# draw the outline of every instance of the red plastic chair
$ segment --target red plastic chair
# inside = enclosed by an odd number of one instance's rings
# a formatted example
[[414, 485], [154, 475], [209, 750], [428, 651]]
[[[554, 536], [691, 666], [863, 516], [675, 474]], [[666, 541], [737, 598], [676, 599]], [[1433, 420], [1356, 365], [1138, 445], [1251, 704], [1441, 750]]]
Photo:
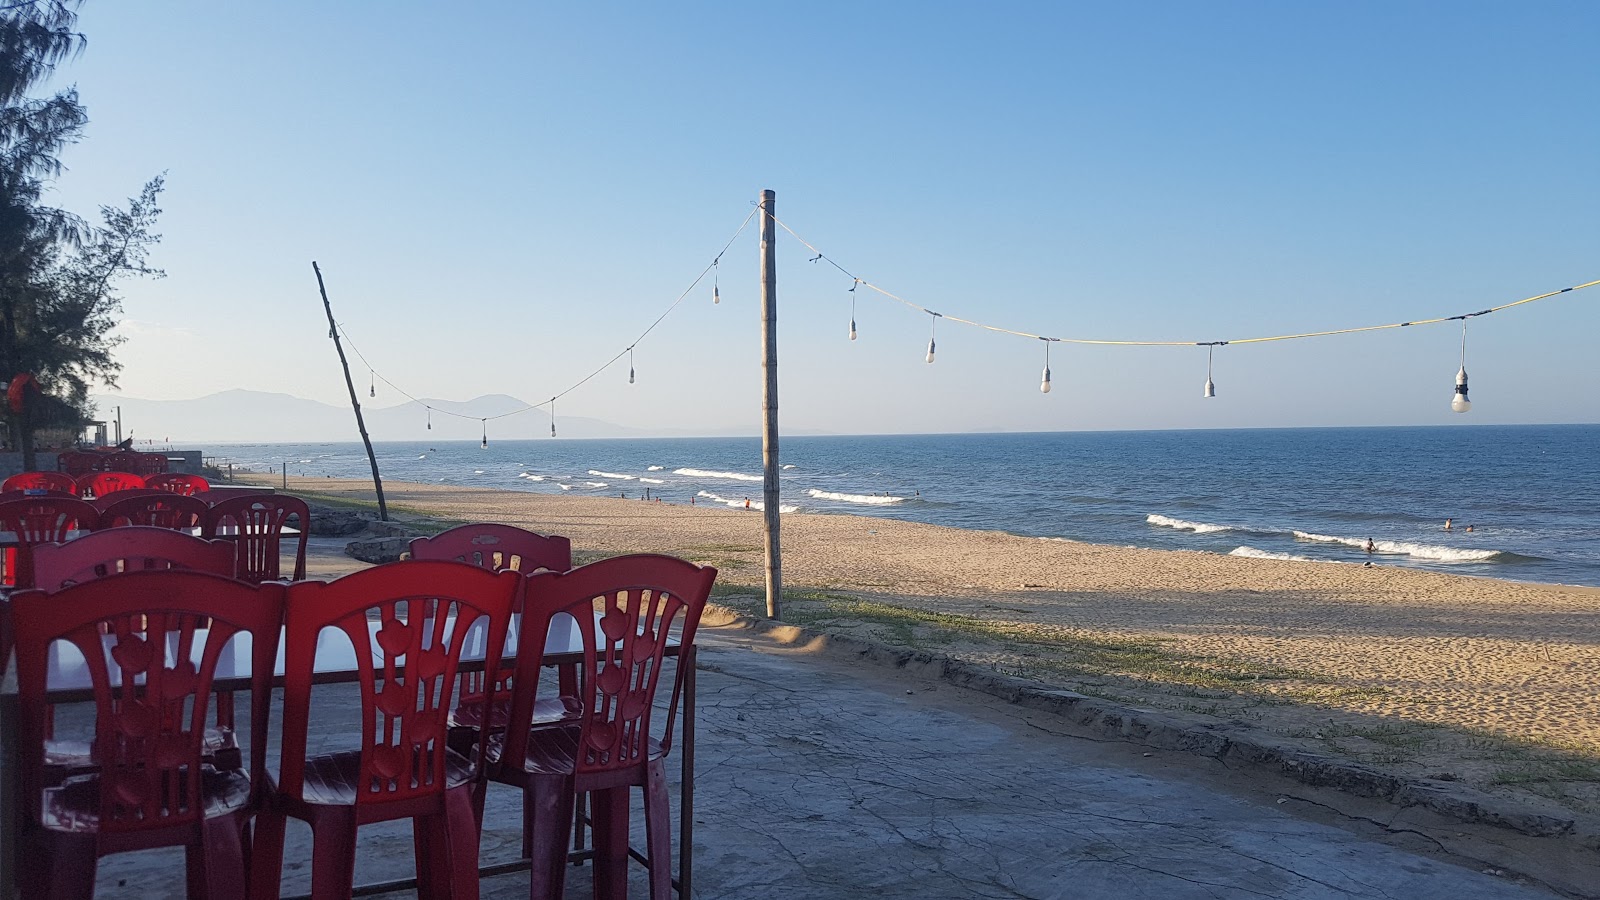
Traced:
[[114, 471], [101, 471], [87, 474], [77, 479], [80, 496], [91, 497], [99, 497], [116, 491], [146, 488], [145, 477], [130, 472]]
[[[447, 747], [442, 706], [453, 694], [460, 658], [469, 641], [484, 652], [486, 666], [498, 666], [513, 605], [521, 593], [524, 579], [513, 573], [494, 573], [453, 562], [401, 561], [356, 572], [331, 582], [300, 582], [287, 589], [281, 775], [258, 820], [253, 897], [278, 897], [286, 816], [309, 822], [313, 834], [312, 898], [350, 898], [359, 825], [404, 818], [413, 818], [416, 866], [422, 897], [477, 899], [479, 832], [474, 815], [482, 788], [482, 755], [465, 758]], [[307, 759], [314, 653], [325, 628], [350, 639], [361, 674], [362, 729], [360, 749]]]
[[190, 496], [210, 489], [210, 484], [206, 479], [200, 476], [181, 473], [159, 473], [147, 477], [146, 482], [147, 487]]
[[131, 472], [146, 477], [167, 471], [169, 462], [165, 454], [126, 450], [122, 450], [109, 455], [105, 462], [105, 469]]
[[[520, 787], [526, 794], [524, 831], [532, 864], [530, 898], [560, 897], [563, 891], [566, 838], [576, 796], [587, 792], [593, 799], [596, 898], [626, 897], [627, 887], [629, 787], [643, 787], [652, 900], [666, 900], [671, 894], [670, 822], [664, 761], [669, 749], [684, 672], [677, 667], [664, 727], [658, 734], [650, 729], [654, 698], [671, 627], [678, 625], [681, 645], [690, 646], [717, 571], [673, 557], [643, 554], [610, 558], [561, 574], [541, 572], [530, 577], [524, 603], [510, 728], [486, 741], [490, 780]], [[571, 616], [584, 645], [584, 661], [578, 673], [582, 716], [576, 726], [530, 728], [543, 650], [551, 618], [563, 614]]]
[[[112, 853], [166, 846], [185, 846], [189, 897], [240, 898], [249, 885], [244, 855], [256, 794], [263, 777], [272, 673], [283, 609], [283, 589], [277, 585], [257, 586], [195, 572], [141, 572], [84, 583], [57, 593], [26, 591], [11, 598], [18, 685], [22, 848], [19, 858], [24, 896], [92, 897], [98, 858]], [[48, 711], [47, 682], [54, 642], [67, 642], [86, 659], [95, 702], [95, 770], [51, 785], [45, 762]], [[211, 687], [223, 646], [240, 631], [252, 635], [250, 771], [218, 769], [202, 762], [202, 737]]]
[[[413, 539], [408, 546], [412, 560], [455, 560], [493, 571], [513, 570], [527, 575], [542, 569], [565, 571], [571, 568], [570, 540], [562, 536], [547, 536], [509, 525], [494, 523], [473, 523], [449, 529], [433, 536]], [[484, 717], [486, 672], [470, 672], [462, 675], [459, 699], [449, 716], [451, 746], [464, 753], [478, 740]], [[535, 714], [536, 721], [558, 721], [576, 714], [575, 677], [570, 667], [562, 667], [561, 699], [541, 700]], [[507, 663], [497, 672], [494, 692], [502, 698], [494, 705], [489, 724], [491, 732], [505, 729], [510, 709], [510, 689], [516, 666]]]
[[79, 491], [76, 481], [73, 477], [62, 472], [41, 472], [24, 472], [8, 477], [0, 485], [0, 492], [39, 490], [57, 491], [77, 496]]
[[76, 451], [69, 451], [58, 454], [57, 461], [58, 470], [76, 479], [81, 476], [98, 470], [98, 463], [105, 458], [105, 454]]
[[33, 548], [34, 586], [42, 590], [53, 591], [111, 575], [139, 571], [185, 569], [232, 577], [234, 566], [234, 549], [227, 541], [209, 541], [163, 527], [131, 526], [97, 531], [64, 543], [39, 544]]
[[[43, 591], [54, 591], [113, 575], [141, 571], [192, 570], [232, 578], [235, 550], [225, 541], [208, 541], [162, 527], [132, 526], [100, 530], [64, 543], [50, 543], [33, 546], [34, 586]], [[208, 729], [205, 738], [206, 762], [214, 762], [217, 754], [226, 754], [222, 760], [236, 769], [238, 756], [232, 691], [217, 694], [216, 728]], [[52, 740], [46, 753], [51, 766], [69, 770], [93, 767], [90, 749], [72, 742]]]
[[280, 579], [282, 535], [291, 516], [297, 518], [298, 540], [293, 581], [305, 579], [305, 564], [310, 511], [300, 498], [279, 494], [244, 495], [224, 500], [210, 507], [203, 520], [202, 536], [209, 538], [226, 537], [236, 545], [236, 578], [256, 582]]
[[18, 546], [8, 549], [5, 555], [7, 583], [23, 589], [33, 587], [32, 545], [65, 541], [76, 531], [91, 531], [99, 526], [99, 514], [90, 504], [80, 499], [59, 497], [31, 497], [0, 503], [0, 530], [13, 534]]
[[145, 487], [118, 490], [92, 497], [88, 501], [103, 513], [110, 504], [133, 497], [158, 497], [173, 496], [168, 492], [162, 491]]
[[161, 492], [145, 495], [120, 497], [124, 492], [118, 492], [119, 498], [101, 508], [101, 528], [112, 528], [131, 526], [149, 526], [172, 529], [185, 529], [199, 527], [211, 509], [201, 500], [185, 495]]
[[431, 537], [416, 538], [409, 543], [411, 559], [456, 560], [493, 571], [513, 570], [526, 575], [543, 568], [564, 572], [571, 568], [571, 551], [569, 538], [553, 535], [547, 536], [509, 525], [493, 523], [475, 523], [454, 527]]

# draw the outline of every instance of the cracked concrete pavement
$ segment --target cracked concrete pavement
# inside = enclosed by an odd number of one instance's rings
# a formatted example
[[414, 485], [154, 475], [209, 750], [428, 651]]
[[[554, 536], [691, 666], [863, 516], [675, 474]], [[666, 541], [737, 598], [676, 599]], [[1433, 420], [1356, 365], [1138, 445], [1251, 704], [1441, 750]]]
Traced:
[[[1560, 895], [1513, 873], [1487, 874], [1485, 864], [1454, 852], [1423, 831], [1393, 824], [1395, 812], [1374, 804], [1367, 814], [1304, 785], [1271, 783], [1211, 760], [1066, 735], [1054, 717], [951, 686], [779, 643], [755, 631], [708, 627], [701, 632], [694, 885], [695, 898], [1085, 898], [1383, 898], [1387, 900], [1538, 898]], [[164, 852], [107, 858], [100, 867], [100, 898], [182, 896], [181, 854]], [[407, 822], [363, 828], [358, 860], [358, 882], [410, 877], [412, 842]], [[484, 865], [515, 859], [520, 841], [519, 796], [508, 788], [492, 788], [482, 846]], [[290, 894], [308, 889], [309, 831], [292, 823], [283, 890]], [[483, 880], [484, 898], [525, 898], [528, 876], [516, 872]], [[318, 712], [354, 720], [355, 692], [332, 685]], [[589, 892], [589, 868], [569, 868], [570, 896]], [[634, 865], [632, 896], [646, 896], [642, 867]], [[636, 796], [633, 823], [637, 845], [643, 838]]]

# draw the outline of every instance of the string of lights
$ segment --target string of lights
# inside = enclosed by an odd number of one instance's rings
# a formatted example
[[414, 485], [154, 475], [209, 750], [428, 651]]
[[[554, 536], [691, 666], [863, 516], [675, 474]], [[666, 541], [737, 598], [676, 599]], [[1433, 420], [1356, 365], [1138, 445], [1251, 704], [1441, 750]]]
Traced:
[[[1207, 377], [1203, 390], [1203, 397], [1212, 398], [1216, 392], [1211, 370], [1215, 349], [1224, 346], [1295, 340], [1419, 326], [1459, 320], [1463, 326], [1461, 365], [1456, 378], [1456, 387], [1451, 407], [1455, 412], [1466, 412], [1472, 406], [1467, 398], [1467, 377], [1465, 365], [1466, 324], [1469, 319], [1599, 285], [1600, 279], [1548, 292], [1472, 312], [1392, 323], [1309, 332], [1206, 341], [1113, 340], [1052, 336], [998, 326], [935, 311], [908, 300], [856, 275], [800, 235], [778, 217], [769, 215], [774, 223], [814, 254], [809, 262], [824, 261], [852, 280], [850, 289], [851, 311], [849, 339], [855, 341], [858, 335], [855, 317], [856, 288], [865, 287], [891, 300], [932, 317], [934, 326], [942, 319], [998, 333], [1038, 340], [1045, 344], [1045, 361], [1040, 391], [1048, 394], [1051, 390], [1049, 343], [1114, 346], [1202, 346], [1207, 348]], [[935, 335], [931, 333], [926, 356], [927, 364], [935, 361]]]
[[[629, 384], [634, 383], [636, 375], [633, 363], [633, 350], [682, 303], [707, 275], [718, 271], [721, 258], [745, 230], [758, 211], [753, 208], [717, 254], [673, 302], [630, 343], [587, 375], [545, 401], [491, 416], [475, 416], [433, 406], [400, 386], [378, 371], [355, 343], [343, 322], [338, 323], [337, 327], [346, 344], [369, 370], [369, 396], [376, 397], [375, 382], [380, 379], [392, 390], [409, 400], [422, 406], [425, 411], [427, 429], [431, 431], [431, 417], [434, 412], [464, 420], [479, 420], [483, 427], [481, 445], [487, 448], [487, 422], [518, 415], [546, 406], [550, 408], [552, 437], [556, 436], [555, 415], [555, 404], [557, 400], [571, 393], [596, 377], [626, 356], [629, 361]], [[720, 292], [714, 276], [713, 303], [720, 303]]]

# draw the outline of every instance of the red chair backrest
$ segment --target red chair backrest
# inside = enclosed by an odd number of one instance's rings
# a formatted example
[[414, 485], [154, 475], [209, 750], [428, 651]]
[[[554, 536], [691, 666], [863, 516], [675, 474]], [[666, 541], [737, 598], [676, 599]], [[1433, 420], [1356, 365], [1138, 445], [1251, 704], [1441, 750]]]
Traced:
[[167, 528], [143, 526], [128, 526], [97, 531], [64, 543], [39, 544], [33, 548], [34, 586], [41, 590], [54, 591], [79, 583], [126, 572], [178, 569], [200, 571], [232, 578], [234, 566], [234, 549], [227, 541], [209, 541]]
[[145, 488], [146, 484], [143, 476], [123, 471], [101, 471], [87, 474], [77, 480], [81, 495], [99, 497], [116, 491]]
[[106, 453], [75, 451], [70, 451], [58, 454], [57, 461], [58, 470], [76, 479], [83, 475], [98, 471], [104, 471], [107, 467], [103, 464], [110, 454]]
[[225, 643], [238, 632], [251, 633], [251, 771], [258, 778], [263, 769], [272, 676], [283, 612], [283, 588], [277, 585], [256, 586], [200, 572], [167, 571], [130, 573], [83, 583], [54, 593], [27, 590], [11, 597], [12, 621], [17, 667], [22, 803], [29, 822], [39, 823], [41, 794], [47, 778], [44, 751], [50, 728], [50, 705], [46, 695], [51, 658], [68, 652], [51, 644], [64, 641], [83, 656], [92, 684], [96, 713], [94, 749], [99, 801], [97, 829], [101, 834], [146, 831], [196, 823], [204, 814], [201, 756], [212, 684]]
[[237, 558], [235, 577], [256, 582], [279, 579], [282, 532], [292, 516], [297, 519], [298, 543], [293, 580], [298, 581], [305, 578], [305, 559], [309, 526], [309, 509], [300, 498], [279, 494], [259, 494], [231, 498], [211, 505], [202, 522], [202, 535], [207, 538], [226, 537], [235, 542]]
[[146, 478], [146, 487], [191, 496], [199, 492], [210, 490], [209, 482], [201, 476], [181, 473], [159, 473]]
[[210, 510], [203, 501], [190, 496], [160, 492], [145, 495], [133, 496], [117, 499], [101, 508], [101, 528], [111, 528], [138, 525], [175, 529], [199, 527]]
[[99, 515], [92, 505], [77, 498], [32, 497], [0, 503], [0, 531], [12, 532], [18, 543], [12, 582], [19, 588], [33, 587], [32, 544], [67, 541], [72, 531], [91, 531], [99, 526]]
[[445, 786], [446, 712], [455, 692], [458, 663], [468, 642], [491, 668], [498, 665], [512, 608], [523, 588], [523, 577], [510, 572], [496, 573], [455, 562], [403, 561], [373, 567], [327, 582], [300, 582], [289, 586], [285, 617], [285, 660], [280, 790], [297, 797], [303, 789], [310, 710], [310, 693], [317, 642], [324, 629], [336, 629], [350, 639], [360, 671], [362, 698], [362, 741], [356, 806], [406, 801], [441, 793]]
[[168, 467], [168, 460], [164, 453], [151, 453], [129, 450], [124, 450], [109, 454], [103, 469], [125, 471], [145, 476], [166, 472]]
[[[501, 759], [514, 766], [524, 759], [544, 646], [551, 620], [563, 613], [572, 617], [584, 647], [584, 663], [579, 667], [577, 697], [581, 702], [576, 773], [585, 774], [625, 768], [643, 763], [649, 751], [650, 721], [656, 687], [671, 627], [677, 625], [682, 646], [691, 645], [717, 570], [668, 556], [639, 554], [610, 558], [563, 573], [541, 572], [529, 577], [521, 622], [512, 712]], [[663, 750], [669, 746], [681, 682], [675, 682], [665, 728], [657, 738]]]
[[106, 508], [113, 503], [133, 497], [148, 497], [173, 496], [168, 492], [162, 491], [145, 487], [113, 491], [93, 497], [88, 501], [103, 513]]
[[546, 536], [508, 525], [493, 523], [475, 523], [458, 526], [433, 536], [414, 539], [408, 544], [411, 559], [456, 560], [493, 571], [512, 570], [526, 575], [543, 568], [561, 572], [571, 568], [570, 540], [562, 536]]
[[76, 496], [80, 492], [75, 479], [63, 472], [41, 472], [23, 472], [5, 479], [0, 485], [0, 492], [32, 490], [47, 490], [63, 492]]

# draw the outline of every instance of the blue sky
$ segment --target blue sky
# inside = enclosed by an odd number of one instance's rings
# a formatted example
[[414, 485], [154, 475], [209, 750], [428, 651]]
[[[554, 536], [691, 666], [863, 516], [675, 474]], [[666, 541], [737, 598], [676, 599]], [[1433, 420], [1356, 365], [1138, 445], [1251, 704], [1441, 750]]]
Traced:
[[[785, 222], [855, 274], [930, 309], [1022, 331], [1095, 339], [1218, 340], [1374, 324], [1465, 312], [1600, 278], [1600, 6], [1588, 3], [1195, 3], [431, 4], [87, 2], [80, 23], [90, 47], [61, 77], [77, 84], [91, 116], [87, 141], [69, 151], [54, 201], [81, 212], [132, 194], [149, 175], [168, 172], [158, 263], [170, 277], [126, 287], [125, 396], [173, 400], [239, 387], [343, 403], [345, 392], [309, 264], [320, 261], [341, 323], [378, 370], [414, 395], [459, 400], [500, 392], [537, 402], [565, 389], [630, 343], [701, 272], [768, 187]], [[1215, 399], [1203, 400], [1204, 348], [1055, 347], [1053, 393], [1040, 394], [1041, 344], [941, 322], [936, 364], [923, 363], [930, 318], [880, 298], [857, 301], [858, 342], [847, 341], [850, 281], [785, 236], [779, 241], [781, 406], [785, 428], [859, 433], [1202, 427], [1600, 421], [1592, 342], [1600, 327], [1600, 286], [1472, 321], [1467, 344], [1475, 407], [1466, 417], [1448, 412], [1461, 335], [1457, 324], [1218, 350]], [[722, 259], [720, 306], [703, 284], [635, 350], [636, 384], [623, 362], [560, 401], [560, 411], [647, 429], [759, 429], [761, 392], [754, 222]], [[376, 405], [404, 400], [380, 383]]]

